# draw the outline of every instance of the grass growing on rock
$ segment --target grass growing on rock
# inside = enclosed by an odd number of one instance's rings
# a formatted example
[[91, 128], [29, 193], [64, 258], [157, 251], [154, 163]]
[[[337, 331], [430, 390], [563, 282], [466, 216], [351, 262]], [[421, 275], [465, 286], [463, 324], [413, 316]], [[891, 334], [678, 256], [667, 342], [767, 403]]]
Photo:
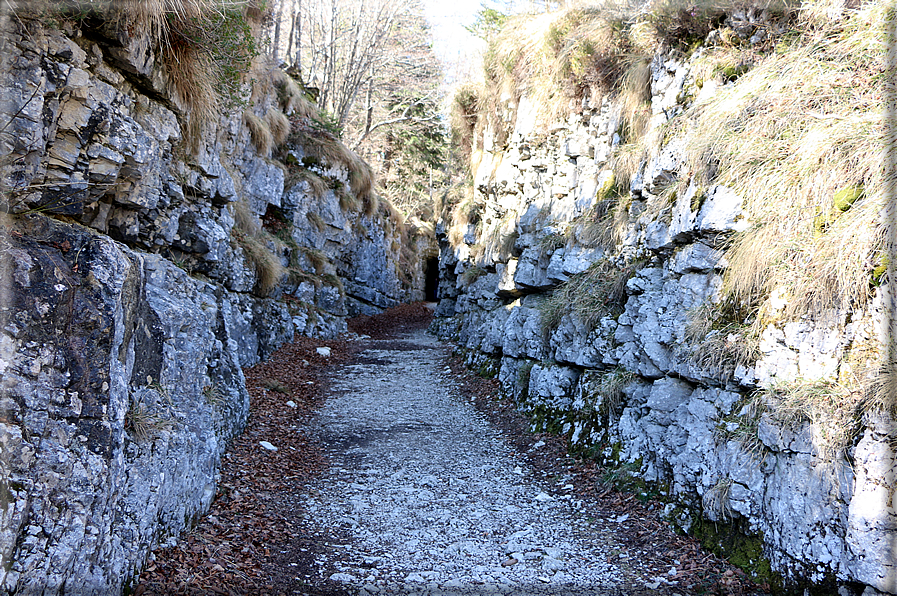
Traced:
[[281, 259], [281, 242], [262, 228], [261, 222], [252, 213], [248, 205], [242, 200], [231, 203], [235, 223], [231, 233], [233, 244], [239, 248], [253, 269], [257, 279], [256, 288], [262, 296], [267, 296], [274, 290], [283, 278], [286, 270]]
[[620, 267], [604, 258], [592, 264], [585, 272], [575, 275], [553, 291], [549, 298], [539, 305], [543, 330], [546, 334], [557, 328], [565, 314], [572, 314], [590, 329], [594, 329], [603, 317], [618, 314], [622, 311], [626, 298], [626, 283], [637, 270], [637, 262]]
[[[782, 53], [772, 53], [739, 77], [735, 85], [692, 108], [680, 119], [679, 130], [687, 139], [688, 166], [699, 183], [725, 184], [741, 195], [753, 227], [736, 237], [726, 255], [730, 265], [726, 272], [724, 292], [738, 302], [757, 306], [779, 285], [789, 294], [785, 317], [793, 321], [807, 314], [818, 320], [862, 307], [870, 298], [870, 279], [876, 258], [883, 250], [887, 223], [881, 213], [890, 190], [886, 168], [887, 127], [880, 107], [885, 85], [885, 3], [870, 3], [845, 17], [815, 28], [806, 28]], [[860, 187], [851, 202], [837, 202], [836, 198]]]

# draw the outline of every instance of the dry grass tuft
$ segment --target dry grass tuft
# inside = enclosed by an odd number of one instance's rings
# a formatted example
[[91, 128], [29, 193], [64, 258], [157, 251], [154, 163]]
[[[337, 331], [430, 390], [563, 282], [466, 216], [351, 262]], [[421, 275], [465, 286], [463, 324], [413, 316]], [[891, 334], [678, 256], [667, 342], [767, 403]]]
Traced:
[[276, 89], [281, 110], [288, 116], [294, 116], [306, 120], [313, 120], [320, 117], [320, 111], [316, 104], [312, 101], [301, 87], [299, 83], [283, 70], [277, 69], [274, 73], [274, 84]]
[[256, 287], [259, 293], [264, 296], [268, 295], [273, 291], [283, 278], [285, 270], [280, 257], [281, 245], [277, 239], [262, 229], [261, 222], [254, 216], [245, 202], [241, 200], [231, 203], [235, 222], [232, 232], [232, 238], [235, 244], [239, 246], [247, 260], [251, 264], [256, 275], [257, 281]]
[[362, 211], [363, 203], [358, 197], [351, 193], [343, 191], [337, 193], [341, 210], [347, 213], [354, 213]]
[[556, 329], [564, 315], [570, 313], [590, 329], [594, 329], [603, 317], [621, 312], [626, 301], [626, 284], [638, 268], [639, 263], [635, 262], [619, 268], [605, 258], [592, 264], [585, 272], [574, 276], [554, 290], [550, 297], [541, 304], [540, 308], [543, 331], [547, 334]]
[[243, 118], [244, 122], [249, 130], [252, 141], [258, 153], [264, 157], [269, 156], [274, 146], [274, 137], [270, 128], [267, 122], [248, 109], [244, 114]]
[[203, 127], [217, 117], [222, 104], [240, 103], [242, 76], [251, 69], [258, 52], [255, 40], [265, 14], [256, 8], [254, 2], [246, 0], [121, 0], [114, 3], [112, 11], [105, 15], [102, 8], [90, 7], [112, 21], [118, 28], [129, 33], [141, 47], [137, 51], [139, 55], [156, 50], [167, 75], [167, 83], [175, 102], [183, 112], [185, 139], [190, 150], [196, 152]]
[[291, 188], [294, 184], [305, 183], [307, 186], [307, 190], [313, 197], [320, 198], [324, 197], [330, 188], [329, 184], [320, 176], [313, 171], [297, 167], [292, 167], [288, 169], [289, 175], [285, 184], [286, 188]]
[[601, 397], [601, 411], [606, 414], [611, 422], [617, 419], [623, 410], [624, 390], [628, 384], [636, 378], [635, 374], [622, 368], [618, 368], [614, 370], [602, 375], [598, 390]]
[[152, 441], [159, 432], [169, 427], [169, 423], [158, 413], [153, 411], [145, 404], [139, 401], [132, 401], [125, 418], [125, 428], [132, 432], [136, 441], [141, 442]]
[[306, 247], [300, 249], [311, 266], [317, 276], [322, 276], [325, 272], [326, 268], [330, 261], [324, 253], [319, 250]]
[[614, 250], [621, 241], [629, 222], [629, 209], [631, 201], [629, 195], [614, 185], [614, 179], [611, 177], [604, 192], [599, 192], [600, 199], [587, 211], [575, 220], [570, 228], [570, 232], [577, 241], [584, 246], [599, 247], [608, 251]]
[[216, 82], [214, 69], [210, 59], [201, 49], [189, 44], [180, 43], [172, 45], [167, 44], [162, 47], [162, 60], [166, 66], [169, 85], [178, 104], [186, 113], [185, 139], [189, 148], [195, 151], [201, 138], [203, 127], [217, 117], [219, 109], [219, 99], [215, 89]]
[[273, 145], [278, 146], [282, 145], [288, 137], [291, 131], [291, 124], [286, 115], [282, 112], [273, 108], [269, 108], [266, 114], [265, 118], [267, 125], [272, 137]]
[[[364, 201], [370, 201], [372, 205], [376, 204], [374, 198], [373, 200], [375, 179], [374, 172], [368, 163], [352, 152], [350, 152], [351, 158], [347, 164], [349, 171], [349, 183], [353, 192]], [[376, 212], [376, 206], [372, 209]]]
[[473, 265], [464, 271], [460, 278], [461, 285], [466, 288], [473, 284], [479, 278], [487, 274], [487, 272], [484, 268], [477, 265]]
[[309, 211], [306, 213], [306, 217], [309, 221], [315, 228], [319, 232], [323, 232], [326, 228], [326, 224], [321, 216], [315, 211]]
[[731, 519], [733, 514], [729, 500], [731, 489], [733, 483], [731, 479], [723, 478], [718, 481], [715, 485], [706, 491], [702, 497], [702, 507], [704, 511], [708, 513], [711, 520], [724, 521]]
[[285, 270], [280, 258], [275, 252], [278, 247], [277, 240], [265, 234], [258, 236], [244, 236], [238, 239], [238, 243], [243, 249], [248, 259], [253, 266], [257, 277], [256, 287], [262, 296], [267, 296], [273, 291], [283, 278]]
[[244, 200], [239, 200], [229, 204], [234, 218], [234, 227], [243, 234], [256, 235], [260, 233], [262, 229], [260, 220], [253, 214], [248, 204]]
[[302, 146], [308, 157], [319, 162], [335, 167], [343, 166], [347, 169], [350, 187], [352, 191], [365, 205], [365, 214], [372, 215], [377, 212], [379, 204], [374, 192], [375, 177], [371, 166], [345, 145], [331, 133], [325, 130], [311, 126], [308, 122], [296, 121], [293, 128], [288, 141]]
[[832, 462], [844, 457], [848, 449], [854, 445], [861, 430], [861, 414], [867, 403], [868, 399], [864, 388], [853, 388], [837, 383], [826, 381], [798, 381], [773, 387], [762, 391], [760, 398], [765, 400], [770, 413], [775, 420], [792, 427], [802, 422], [809, 423], [812, 441], [818, 455], [823, 461]]
[[741, 325], [732, 323], [717, 329], [711, 329], [700, 341], [692, 353], [691, 359], [702, 371], [706, 371], [724, 384], [730, 380], [738, 367], [752, 367], [762, 355], [759, 349], [759, 336], [756, 325]]
[[376, 193], [371, 192], [361, 196], [362, 210], [361, 208], [363, 214], [369, 217], [374, 217], [380, 210], [381, 199]]
[[631, 54], [623, 58], [623, 73], [620, 89], [620, 97], [622, 128], [622, 138], [627, 139], [637, 139], [641, 138], [648, 124], [651, 114], [651, 82], [650, 59], [647, 55]]
[[611, 165], [613, 170], [614, 180], [619, 187], [628, 189], [632, 179], [636, 176], [641, 166], [646, 159], [648, 153], [647, 144], [643, 142], [635, 141], [623, 144], [617, 147], [611, 158]]

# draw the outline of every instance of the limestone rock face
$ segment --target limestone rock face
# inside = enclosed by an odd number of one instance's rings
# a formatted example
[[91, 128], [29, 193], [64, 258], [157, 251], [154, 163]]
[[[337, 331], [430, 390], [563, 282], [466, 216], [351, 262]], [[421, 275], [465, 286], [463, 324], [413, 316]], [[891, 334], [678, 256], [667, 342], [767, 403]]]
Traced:
[[[74, 23], [59, 31], [40, 18], [14, 17], [0, 8], [0, 212], [0, 467], [0, 592], [15, 594], [117, 594], [137, 575], [151, 549], [176, 537], [207, 509], [215, 493], [219, 461], [227, 442], [243, 428], [250, 405], [241, 367], [254, 365], [298, 334], [328, 338], [345, 331], [347, 315], [376, 311], [405, 300], [423, 298], [423, 270], [418, 262], [398, 263], [403, 249], [399, 228], [385, 216], [345, 210], [332, 189], [319, 198], [307, 182], [295, 182], [287, 167], [256, 150], [240, 113], [223, 114], [217, 122], [205, 122], [197, 138], [186, 139], [188, 112], [171, 91], [166, 73], [150, 44], [110, 23], [81, 32]], [[267, 289], [237, 215], [266, 226], [257, 243], [291, 273]], [[349, 189], [349, 171], [322, 164], [331, 179]], [[278, 100], [262, 96], [252, 108], [263, 114]], [[275, 241], [273, 221], [291, 230]], [[416, 238], [420, 254], [430, 249], [425, 238]]]
[[219, 460], [227, 441], [243, 428], [249, 407], [235, 338], [225, 313], [233, 308], [227, 296], [211, 283], [197, 281], [162, 257], [132, 251], [106, 237], [37, 216], [26, 216], [22, 221], [10, 222], [3, 236], [2, 267], [10, 284], [4, 288], [2, 374], [2, 439], [6, 484], [10, 500], [4, 519], [2, 541], [4, 568], [0, 582], [8, 591], [56, 593], [77, 581], [82, 594], [117, 593], [160, 537], [175, 536], [212, 503]]
[[[499, 362], [498, 378], [503, 389], [530, 418], [534, 429], [559, 428], [574, 447], [657, 486], [665, 495], [670, 520], [686, 531], [708, 520], [722, 528], [754, 536], [755, 554], [791, 584], [813, 583], [858, 596], [851, 582], [865, 586], [868, 594], [897, 594], [894, 447], [897, 423], [872, 412], [852, 421], [857, 438], [835, 456], [825, 436], [833, 431], [819, 414], [804, 413], [785, 420], [756, 398], [757, 391], [801, 383], [836, 384], [861, 370], [865, 359], [880, 354], [890, 293], [884, 285], [864, 311], [833, 313], [821, 320], [782, 318], [788, 288], [775, 289], [769, 301], [770, 313], [750, 349], [744, 332], [754, 319], [720, 326], [709, 314], [721, 306], [728, 238], [751, 225], [741, 197], [725, 186], [698, 187], [685, 168], [685, 139], [673, 137], [637, 167], [617, 213], [612, 234], [594, 232], [604, 215], [599, 201], [615, 183], [608, 162], [619, 141], [620, 113], [612, 98], [591, 98], [566, 120], [538, 130], [531, 100], [521, 98], [504, 148], [487, 146], [477, 174], [474, 199], [484, 223], [481, 236], [452, 245], [445, 224], [440, 229], [442, 275], [451, 289], [436, 311], [435, 332]], [[657, 55], [651, 65], [653, 127], [687, 108], [691, 64], [671, 55]], [[455, 276], [475, 265], [497, 278], [490, 296], [481, 287], [455, 283]], [[665, 189], [682, 182], [676, 195], [664, 195]], [[612, 300], [610, 287], [623, 288]], [[513, 246], [497, 246], [513, 236]]]

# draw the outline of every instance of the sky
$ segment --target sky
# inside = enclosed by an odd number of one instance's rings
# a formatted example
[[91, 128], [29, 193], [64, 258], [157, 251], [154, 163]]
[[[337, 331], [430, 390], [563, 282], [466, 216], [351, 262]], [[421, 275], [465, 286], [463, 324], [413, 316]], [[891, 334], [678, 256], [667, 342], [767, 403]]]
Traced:
[[473, 24], [480, 9], [485, 6], [507, 14], [517, 14], [531, 10], [544, 3], [544, 0], [423, 0], [426, 17], [430, 25], [434, 51], [445, 66], [447, 86], [451, 87], [459, 82], [478, 78], [482, 76], [482, 53], [485, 48], [485, 42], [469, 33], [465, 27]]
[[446, 67], [446, 82], [450, 85], [471, 74], [473, 65], [479, 67], [480, 57], [485, 42], [470, 34], [465, 28], [473, 23], [482, 3], [481, 0], [425, 0], [425, 16], [430, 24], [434, 51]]

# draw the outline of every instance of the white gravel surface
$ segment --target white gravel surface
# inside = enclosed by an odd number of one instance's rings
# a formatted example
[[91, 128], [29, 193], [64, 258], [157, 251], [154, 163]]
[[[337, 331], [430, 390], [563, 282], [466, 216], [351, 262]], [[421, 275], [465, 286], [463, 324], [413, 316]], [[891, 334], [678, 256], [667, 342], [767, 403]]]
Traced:
[[314, 420], [313, 431], [325, 446], [331, 467], [310, 489], [306, 521], [314, 527], [329, 528], [335, 538], [315, 555], [313, 584], [353, 594], [645, 594], [645, 585], [626, 575], [612, 536], [613, 520], [592, 520], [572, 496], [550, 493], [494, 428], [468, 403], [463, 400], [444, 361], [447, 347], [423, 332], [417, 332], [400, 341], [370, 341], [359, 363], [343, 367], [334, 375], [330, 399]]

